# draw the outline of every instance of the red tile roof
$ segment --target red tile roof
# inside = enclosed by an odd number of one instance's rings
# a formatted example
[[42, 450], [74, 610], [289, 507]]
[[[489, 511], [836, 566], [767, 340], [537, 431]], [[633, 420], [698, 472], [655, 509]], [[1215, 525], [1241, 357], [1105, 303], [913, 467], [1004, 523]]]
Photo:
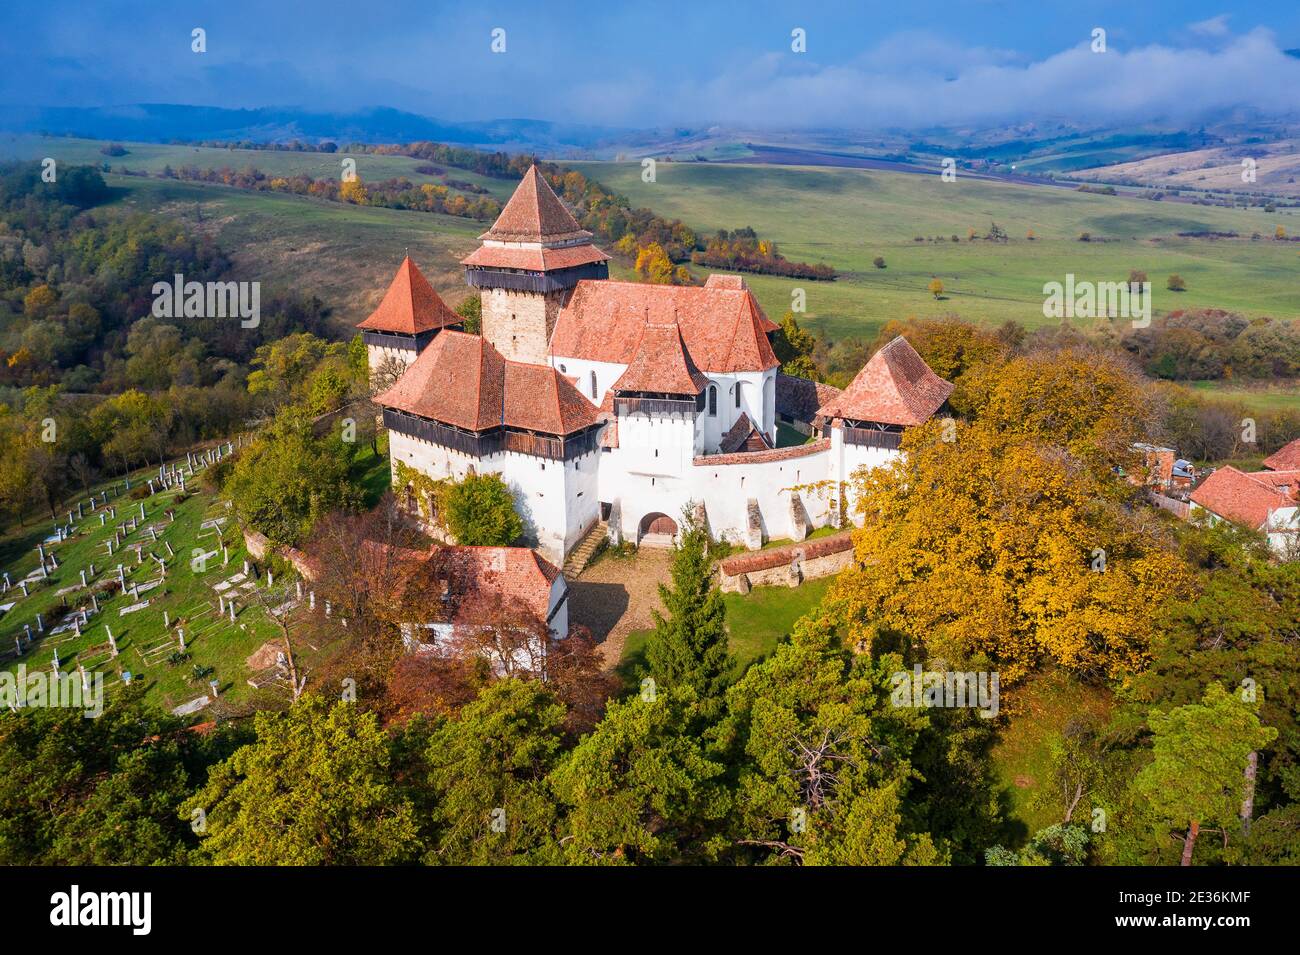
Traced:
[[953, 385], [937, 376], [904, 338], [899, 335], [881, 348], [869, 361], [840, 395], [821, 407], [818, 413], [829, 418], [843, 418], [906, 426], [921, 425], [941, 407], [953, 390]]
[[708, 276], [705, 282], [705, 288], [733, 290], [745, 292], [748, 298], [748, 304], [759, 316], [765, 331], [775, 331], [781, 328], [779, 324], [768, 319], [749, 290], [747, 284], [742, 276], [729, 274], [713, 273]]
[[503, 425], [555, 435], [567, 435], [597, 422], [597, 409], [581, 395], [572, 382], [548, 366], [506, 361], [490, 343], [478, 336], [447, 329], [437, 336], [393, 385], [374, 399], [377, 403], [471, 431], [483, 431]]
[[1224, 466], [1216, 471], [1191, 493], [1191, 501], [1220, 517], [1258, 529], [1263, 527], [1272, 511], [1283, 508], [1296, 506], [1296, 501], [1289, 493], [1261, 479], [1261, 475], [1242, 472], [1231, 466]]
[[1276, 452], [1263, 460], [1262, 464], [1264, 468], [1275, 471], [1300, 469], [1300, 438], [1297, 438], [1284, 446]]
[[775, 388], [775, 408], [777, 413], [810, 424], [817, 416], [819, 408], [834, 400], [842, 393], [840, 389], [830, 385], [778, 372]]
[[515, 242], [554, 242], [581, 238], [590, 239], [592, 234], [584, 230], [566, 208], [534, 165], [527, 172], [492, 227], [479, 238]]
[[452, 622], [463, 623], [472, 622], [474, 612], [484, 609], [477, 598], [516, 602], [545, 622], [549, 611], [551, 587], [560, 573], [559, 569], [531, 549], [518, 547], [452, 546], [440, 548], [440, 570], [448, 574], [450, 589], [456, 598], [457, 612]]
[[464, 323], [464, 319], [451, 310], [438, 295], [408, 255], [403, 260], [381, 302], [372, 314], [355, 327], [363, 329], [413, 335], [422, 332]]
[[709, 455], [694, 457], [692, 461], [693, 466], [704, 467], [723, 465], [752, 464], [782, 461], [815, 455], [829, 450], [831, 446], [830, 438], [823, 438], [801, 445], [758, 451]]
[[591, 263], [606, 261], [611, 257], [590, 243], [553, 249], [532, 249], [517, 247], [483, 246], [461, 260], [462, 265], [473, 267], [528, 270], [543, 272], [571, 268]]
[[770, 569], [790, 564], [798, 556], [804, 561], [852, 550], [852, 530], [813, 540], [785, 545], [753, 553], [736, 555], [723, 560], [720, 565], [723, 574], [730, 576]]
[[607, 280], [585, 280], [578, 282], [567, 305], [561, 311], [551, 341], [550, 351], [555, 356], [630, 365], [636, 354], [646, 323], [678, 324], [686, 350], [696, 367], [705, 372], [763, 371], [779, 364], [769, 344], [761, 310], [747, 290], [712, 287], [671, 286]]
[[612, 386], [613, 391], [650, 392], [694, 396], [699, 394], [709, 382], [696, 368], [685, 348], [678, 325], [675, 321], [671, 323], [647, 323], [642, 326], [642, 336], [632, 360], [623, 374]]
[[743, 451], [748, 452], [764, 451], [772, 448], [765, 435], [756, 428], [746, 413], [742, 412], [728, 432], [721, 437], [719, 444], [719, 453], [725, 455]]
[[455, 610], [451, 622], [468, 622], [474, 614], [490, 609], [484, 606], [484, 600], [516, 601], [544, 621], [549, 611], [551, 586], [560, 573], [556, 567], [529, 548], [510, 547], [449, 545], [433, 544], [426, 550], [400, 548], [374, 541], [364, 541], [360, 547], [373, 565], [389, 568], [395, 596], [400, 597], [417, 574], [430, 569], [445, 582]]

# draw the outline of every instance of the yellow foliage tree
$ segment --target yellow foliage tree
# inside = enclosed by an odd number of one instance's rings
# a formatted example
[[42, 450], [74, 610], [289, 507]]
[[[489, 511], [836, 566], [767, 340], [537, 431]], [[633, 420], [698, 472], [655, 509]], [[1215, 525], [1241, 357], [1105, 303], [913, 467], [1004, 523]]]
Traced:
[[367, 201], [367, 193], [360, 178], [356, 177], [345, 181], [341, 184], [339, 194], [341, 200], [358, 205], [364, 205]]
[[650, 245], [641, 247], [638, 251], [635, 268], [642, 279], [653, 284], [672, 284], [674, 277], [674, 268], [671, 261], [660, 244], [652, 242]]
[[939, 299], [944, 294], [944, 285], [940, 279], [936, 278], [929, 283], [928, 289], [935, 299]]
[[1127, 485], [1109, 476], [1100, 477], [1063, 449], [977, 423], [956, 428], [936, 420], [908, 432], [903, 445], [906, 456], [889, 467], [858, 473], [853, 483], [855, 509], [865, 522], [855, 534], [856, 568], [838, 578], [830, 598], [854, 637], [862, 641], [883, 630], [898, 633], [951, 666], [995, 667], [1004, 683], [1015, 683], [1046, 661], [1086, 675], [1117, 677], [1142, 667], [1165, 602], [1186, 592], [1191, 575], [1154, 516], [1122, 506]]

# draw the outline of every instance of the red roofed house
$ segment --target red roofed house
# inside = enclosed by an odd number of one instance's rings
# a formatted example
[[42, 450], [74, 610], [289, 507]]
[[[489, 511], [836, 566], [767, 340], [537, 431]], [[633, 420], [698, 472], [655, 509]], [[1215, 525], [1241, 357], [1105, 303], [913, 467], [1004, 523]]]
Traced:
[[1209, 476], [1191, 493], [1192, 515], [1199, 510], [1207, 512], [1214, 519], [1228, 520], [1265, 534], [1271, 549], [1283, 559], [1300, 558], [1300, 471], [1266, 471], [1247, 473], [1230, 466], [1223, 466]]
[[1279, 471], [1300, 470], [1300, 438], [1293, 440], [1273, 454], [1263, 460], [1262, 465], [1267, 470]]
[[[782, 375], [769, 337], [777, 330], [740, 276], [714, 275], [698, 288], [607, 280], [607, 260], [535, 167], [530, 169], [477, 250], [463, 260], [467, 282], [482, 295], [482, 336], [470, 336], [445, 323], [413, 351], [420, 355], [400, 379], [380, 395], [394, 460], [436, 478], [460, 478], [470, 470], [499, 472], [513, 490], [530, 539], [557, 563], [587, 534], [602, 529], [614, 540], [671, 544], [685, 506], [701, 507], [713, 535], [756, 547], [770, 537], [804, 538], [810, 529], [839, 521], [836, 494], [795, 490], [796, 486], [848, 480], [859, 467], [878, 465], [897, 455], [902, 429], [921, 424], [943, 406], [951, 390], [901, 337], [882, 348], [844, 392]], [[362, 323], [363, 331], [420, 336], [390, 316], [417, 311], [397, 281], [397, 304]], [[818, 438], [800, 446], [778, 447], [778, 415]]]

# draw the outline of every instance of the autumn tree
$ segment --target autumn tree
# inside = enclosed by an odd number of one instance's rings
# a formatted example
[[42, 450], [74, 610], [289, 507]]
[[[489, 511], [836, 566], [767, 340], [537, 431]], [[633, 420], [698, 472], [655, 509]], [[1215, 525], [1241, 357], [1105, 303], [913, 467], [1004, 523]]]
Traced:
[[879, 625], [905, 634], [951, 664], [985, 654], [1001, 672], [1004, 685], [1020, 679], [1044, 660], [1086, 675], [1117, 675], [1142, 667], [1164, 602], [1184, 591], [1190, 578], [1152, 516], [1123, 507], [1128, 489], [1110, 477], [1097, 475], [1067, 451], [1021, 435], [1001, 433], [986, 424], [960, 425], [947, 441], [943, 422], [933, 422], [904, 435], [904, 456], [889, 467], [858, 473], [852, 495], [864, 526], [854, 534], [858, 565], [837, 581], [834, 590], [860, 626]]
[[928, 285], [928, 290], [937, 301], [943, 296], [945, 289], [943, 282], [937, 278], [933, 278]]
[[663, 247], [658, 242], [651, 242], [650, 245], [638, 247], [635, 265], [635, 270], [642, 280], [654, 284], [673, 284], [675, 276], [674, 267]]

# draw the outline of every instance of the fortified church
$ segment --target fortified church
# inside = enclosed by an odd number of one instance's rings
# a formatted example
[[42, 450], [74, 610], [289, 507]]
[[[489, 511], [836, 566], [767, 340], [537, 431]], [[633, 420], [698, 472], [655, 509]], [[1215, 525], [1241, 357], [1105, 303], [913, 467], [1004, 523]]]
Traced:
[[[588, 534], [605, 533], [614, 541], [671, 547], [684, 507], [693, 506], [714, 536], [757, 549], [769, 538], [803, 539], [812, 529], [841, 521], [840, 487], [862, 466], [876, 467], [897, 457], [901, 434], [941, 411], [951, 391], [901, 336], [877, 351], [844, 391], [783, 374], [769, 339], [776, 329], [740, 276], [712, 274], [701, 288], [610, 281], [607, 260], [534, 167], [530, 169], [477, 250], [463, 260], [466, 280], [482, 297], [481, 335], [465, 333], [462, 318], [451, 310], [407, 257], [377, 309], [360, 324], [372, 373], [405, 368], [375, 399], [382, 406], [396, 484], [399, 463], [436, 480], [496, 471], [510, 487], [532, 544], [557, 565]], [[807, 443], [777, 447], [778, 421], [811, 438]]]

